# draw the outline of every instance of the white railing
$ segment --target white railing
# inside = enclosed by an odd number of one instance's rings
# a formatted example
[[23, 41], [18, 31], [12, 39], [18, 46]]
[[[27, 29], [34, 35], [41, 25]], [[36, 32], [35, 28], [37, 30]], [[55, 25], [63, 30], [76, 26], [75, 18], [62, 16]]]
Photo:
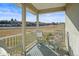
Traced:
[[[5, 49], [8, 51], [8, 53], [10, 53], [10, 55], [14, 56], [14, 55], [21, 55], [23, 53], [23, 48], [22, 48], [22, 34], [16, 34], [16, 35], [6, 36], [6, 37], [2, 37], [0, 38], [0, 47], [2, 46]], [[26, 32], [25, 47], [27, 51], [30, 47], [33, 46], [33, 44], [36, 44], [32, 42], [35, 42], [37, 38], [36, 38], [36, 35], [33, 32]], [[33, 43], [33, 44], [32, 43]]]
[[22, 34], [18, 34], [14, 35], [3, 37], [0, 38], [0, 46], [1, 46], [8, 51], [9, 54], [10, 52], [10, 55], [21, 55], [22, 51], [22, 42], [21, 44], [22, 40]]

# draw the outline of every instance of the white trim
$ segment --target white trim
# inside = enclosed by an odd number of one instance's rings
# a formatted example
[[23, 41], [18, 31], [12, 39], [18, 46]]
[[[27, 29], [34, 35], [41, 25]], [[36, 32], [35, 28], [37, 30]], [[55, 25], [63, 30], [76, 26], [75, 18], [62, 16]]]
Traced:
[[26, 52], [27, 52], [33, 47], [36, 45], [37, 41], [35, 41], [33, 42], [27, 46], [26, 47]]
[[4, 37], [1, 37], [0, 40], [4, 40], [5, 39], [14, 37], [23, 35], [21, 34], [17, 34], [15, 35], [8, 36]]

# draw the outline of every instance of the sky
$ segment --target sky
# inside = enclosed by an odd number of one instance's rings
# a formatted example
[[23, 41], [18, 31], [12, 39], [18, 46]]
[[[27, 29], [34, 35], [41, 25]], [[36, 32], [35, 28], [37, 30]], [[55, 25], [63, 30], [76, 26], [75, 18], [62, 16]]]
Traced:
[[[18, 19], [16, 20], [21, 21], [22, 15], [21, 16], [22, 12], [22, 9], [19, 7], [15, 5], [17, 4], [7, 3], [0, 3], [0, 20], [11, 20], [13, 18], [14, 19]], [[59, 12], [55, 12], [44, 14], [40, 14], [39, 19], [40, 22], [44, 22], [48, 23], [55, 22], [65, 22], [65, 12], [63, 11]], [[27, 21], [34, 22], [36, 21], [36, 15], [33, 14], [28, 11], [26, 13], [27, 18], [26, 16], [26, 19]]]

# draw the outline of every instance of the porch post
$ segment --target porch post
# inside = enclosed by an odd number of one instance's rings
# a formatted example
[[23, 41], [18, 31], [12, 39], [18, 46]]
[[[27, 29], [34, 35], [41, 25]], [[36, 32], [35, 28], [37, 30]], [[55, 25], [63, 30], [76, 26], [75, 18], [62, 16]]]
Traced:
[[38, 30], [39, 27], [39, 13], [37, 13], [36, 18], [37, 22], [36, 20], [36, 26]]
[[25, 51], [25, 40], [26, 30], [25, 32], [26, 24], [26, 7], [24, 3], [22, 5], [22, 41], [23, 51], [23, 55]]

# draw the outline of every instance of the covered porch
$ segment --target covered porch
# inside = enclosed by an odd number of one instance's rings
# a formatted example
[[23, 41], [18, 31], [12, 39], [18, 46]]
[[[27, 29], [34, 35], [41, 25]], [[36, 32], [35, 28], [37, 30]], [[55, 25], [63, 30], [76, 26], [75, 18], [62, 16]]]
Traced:
[[[48, 43], [44, 43], [44, 42], [41, 43], [41, 42], [38, 42], [38, 39], [39, 41], [44, 41], [44, 40], [41, 40], [41, 39], [43, 35], [42, 35], [42, 32], [41, 33], [39, 32], [40, 30], [39, 30], [39, 16], [40, 14], [51, 13], [52, 12], [64, 11], [65, 9], [66, 4], [57, 3], [57, 4], [51, 3], [51, 4], [47, 3], [46, 4], [40, 4], [40, 3], [38, 3], [36, 4], [36, 3], [32, 3], [32, 4], [31, 3], [29, 4], [29, 3], [26, 3], [26, 4], [21, 4], [21, 7], [22, 7], [22, 29], [23, 29], [22, 31], [24, 32], [21, 33], [23, 34], [23, 39], [22, 40], [23, 41], [23, 50], [27, 52], [25, 53], [27, 56], [57, 56], [57, 55], [61, 55], [56, 52], [56, 51], [53, 50], [52, 47], [50, 47]], [[36, 28], [38, 28], [36, 30], [38, 32], [36, 33], [37, 41], [36, 44], [34, 43], [35, 45], [32, 44], [33, 46], [29, 49], [28, 48], [25, 48], [24, 40], [25, 40], [25, 31], [24, 31], [25, 30], [25, 22], [27, 22], [27, 20], [25, 20], [27, 17], [26, 17], [26, 14], [25, 14], [27, 10], [30, 10], [30, 12], [36, 15], [36, 20], [38, 21], [36, 22]], [[40, 38], [40, 35], [41, 35], [41, 38]], [[20, 5], [20, 4], [19, 5]], [[39, 39], [40, 39], [40, 40]], [[63, 52], [64, 53], [64, 52]]]
[[[22, 9], [22, 33], [18, 35], [10, 36], [11, 37], [0, 38], [2, 41], [3, 42], [5, 43], [3, 44], [7, 44], [8, 42], [7, 40], [3, 40], [4, 39], [10, 38], [8, 40], [9, 40], [9, 45], [8, 50], [10, 51], [11, 49], [12, 53], [11, 51], [11, 55], [13, 55], [13, 49], [17, 49], [18, 46], [20, 48], [16, 51], [14, 52], [16, 53], [15, 56], [16, 54], [19, 55], [34, 56], [57, 56], [61, 54], [57, 53], [54, 49], [53, 51], [53, 46], [49, 45], [50, 44], [43, 42], [46, 40], [41, 40], [41, 39], [43, 35], [42, 34], [43, 32], [39, 30], [39, 14], [51, 13], [52, 12], [65, 11], [66, 5], [65, 3], [42, 3], [44, 4], [40, 3], [23, 3], [21, 4], [16, 4], [16, 5], [21, 7]], [[28, 10], [32, 13], [36, 15], [36, 21], [37, 19], [36, 26], [36, 32], [34, 33], [29, 33], [32, 35], [30, 37], [34, 35], [34, 37], [38, 40], [36, 40], [27, 46], [26, 42], [27, 44], [27, 42], [24, 41], [29, 39], [27, 39], [28, 34], [27, 36], [26, 34], [26, 28], [27, 30], [26, 24], [27, 20], [26, 17], [27, 19], [26, 15], [26, 11], [28, 11]], [[13, 42], [14, 39], [15, 44], [14, 42], [15, 46], [16, 47], [10, 47], [13, 46], [13, 43], [11, 43], [10, 42]], [[19, 54], [17, 54], [17, 51], [19, 51]], [[17, 40], [18, 37], [20, 41]], [[39, 37], [41, 34], [41, 38]], [[64, 55], [66, 55], [65, 53]]]

